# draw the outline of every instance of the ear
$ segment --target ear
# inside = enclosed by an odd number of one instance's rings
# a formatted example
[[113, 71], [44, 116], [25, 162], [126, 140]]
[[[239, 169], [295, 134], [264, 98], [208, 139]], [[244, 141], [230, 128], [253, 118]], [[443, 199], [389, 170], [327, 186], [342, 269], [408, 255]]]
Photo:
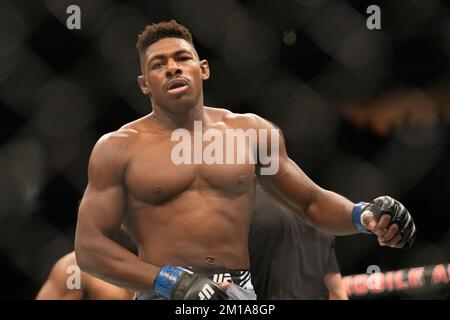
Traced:
[[201, 60], [200, 63], [201, 72], [201, 76], [202, 80], [206, 80], [209, 79], [210, 75], [210, 71], [209, 64], [207, 60]]
[[151, 94], [151, 92], [147, 82], [145, 79], [146, 78], [142, 75], [139, 75], [137, 79], [138, 81], [139, 86], [142, 92], [146, 95]]

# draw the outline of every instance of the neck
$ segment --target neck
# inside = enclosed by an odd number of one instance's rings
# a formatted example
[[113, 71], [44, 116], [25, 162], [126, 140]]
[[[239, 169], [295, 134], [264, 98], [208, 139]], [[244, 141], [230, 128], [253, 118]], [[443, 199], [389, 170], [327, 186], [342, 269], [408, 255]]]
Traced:
[[203, 100], [202, 100], [193, 107], [184, 112], [172, 112], [166, 108], [158, 105], [154, 104], [153, 111], [151, 114], [151, 116], [156, 122], [158, 126], [162, 129], [166, 129], [173, 130], [179, 128], [185, 128], [189, 130], [194, 127], [194, 121], [200, 121], [205, 122], [206, 116], [204, 111]]

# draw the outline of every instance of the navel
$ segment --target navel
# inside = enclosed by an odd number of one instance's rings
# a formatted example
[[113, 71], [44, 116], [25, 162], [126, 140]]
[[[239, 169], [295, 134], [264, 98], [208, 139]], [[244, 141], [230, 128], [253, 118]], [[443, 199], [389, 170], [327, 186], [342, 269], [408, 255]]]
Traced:
[[215, 263], [215, 258], [211, 256], [207, 256], [205, 259], [207, 264], [214, 265]]

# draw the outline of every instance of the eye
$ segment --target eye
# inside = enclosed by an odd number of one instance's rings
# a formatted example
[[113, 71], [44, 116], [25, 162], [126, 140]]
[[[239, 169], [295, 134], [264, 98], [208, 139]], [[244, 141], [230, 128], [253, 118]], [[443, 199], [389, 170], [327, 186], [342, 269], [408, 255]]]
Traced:
[[180, 61], [186, 61], [191, 59], [191, 57], [189, 56], [181, 56], [177, 59]]
[[162, 63], [156, 63], [152, 65], [151, 68], [152, 70], [161, 68], [163, 65]]

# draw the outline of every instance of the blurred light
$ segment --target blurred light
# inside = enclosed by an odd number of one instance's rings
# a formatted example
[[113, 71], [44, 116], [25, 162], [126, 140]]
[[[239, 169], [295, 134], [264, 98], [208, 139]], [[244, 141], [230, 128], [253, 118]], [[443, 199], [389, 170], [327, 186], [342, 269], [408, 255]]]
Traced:
[[33, 211], [36, 197], [40, 191], [47, 177], [46, 170], [44, 153], [40, 144], [36, 139], [29, 137], [17, 137], [1, 148], [0, 165], [2, 169], [2, 183], [0, 186], [0, 216], [3, 217], [16, 214], [26, 214]]
[[42, 88], [37, 95], [37, 104], [40, 108], [35, 116], [36, 126], [39, 131], [45, 138], [49, 138], [53, 140], [66, 140], [78, 135], [86, 128], [93, 115], [91, 103], [87, 97], [75, 84], [62, 80], [53, 80]]
[[113, 8], [104, 14], [99, 22], [96, 26], [96, 31], [99, 32], [100, 39], [99, 43], [101, 53], [110, 66], [118, 72], [138, 75], [140, 71], [139, 64], [138, 53], [135, 46], [137, 41], [138, 34], [142, 31], [148, 22], [145, 19], [137, 10], [124, 6]]
[[150, 105], [149, 100], [145, 99], [138, 87], [137, 80], [138, 75], [141, 74], [139, 57], [136, 47], [138, 36], [151, 21], [146, 20], [143, 15], [132, 7], [124, 6], [116, 6], [103, 14], [100, 18], [95, 27], [95, 33], [99, 40], [99, 45], [100, 51], [105, 60], [113, 71], [110, 81], [114, 86], [120, 96], [126, 101], [129, 106], [133, 108], [141, 114], [147, 114], [150, 110]]
[[384, 173], [373, 165], [355, 156], [341, 155], [343, 156], [335, 156], [328, 166], [325, 167], [322, 175], [325, 181], [324, 183], [328, 188], [337, 192], [347, 197], [353, 201], [371, 201], [373, 198], [390, 192], [389, 187], [389, 182]]
[[117, 77], [114, 82], [117, 91], [127, 104], [127, 105], [135, 110], [138, 114], [143, 115], [148, 114], [151, 110], [151, 104], [150, 100], [148, 96], [143, 94], [138, 86], [137, 82], [136, 77], [134, 77], [128, 81], [121, 80]]
[[373, 32], [363, 29], [357, 29], [344, 38], [341, 45], [336, 53], [336, 58], [347, 67], [354, 68], [363, 67], [369, 65], [375, 69], [377, 69], [383, 65], [387, 56], [388, 40], [382, 34]]
[[434, 144], [440, 137], [440, 131], [437, 127], [433, 126], [420, 126], [416, 125], [406, 125], [401, 128], [396, 132], [395, 137], [404, 144], [412, 148], [423, 148]]
[[23, 206], [22, 186], [23, 188], [22, 182], [19, 178], [17, 172], [13, 168], [13, 162], [8, 158], [0, 156], [0, 166], [2, 169], [2, 182], [0, 185], [0, 218], [4, 218], [18, 213], [22, 204]]
[[[74, 249], [74, 239], [69, 238], [67, 235], [59, 231], [51, 225], [46, 226], [42, 225], [41, 228], [40, 233], [44, 239], [41, 239], [44, 241], [43, 245], [42, 250], [40, 250], [38, 258], [41, 263], [39, 263], [37, 273], [38, 271], [37, 277], [42, 280], [39, 282], [42, 283], [48, 276], [51, 269], [53, 265], [61, 256], [66, 254], [70, 252]], [[65, 212], [64, 214], [72, 215], [73, 213]]]
[[245, 14], [245, 8], [236, 1], [232, 0], [213, 1], [205, 0], [177, 1], [172, 0], [170, 2], [175, 17], [181, 20], [177, 22], [185, 24], [191, 32], [194, 38], [199, 40], [202, 44], [215, 51], [220, 51], [225, 37], [229, 26], [225, 22], [232, 16], [238, 13]]
[[300, 79], [286, 71], [282, 71], [278, 70], [277, 72], [272, 72], [271, 77], [264, 81], [260, 88], [261, 94], [255, 98], [255, 103], [262, 109], [269, 113], [271, 117], [271, 121], [279, 122], [279, 126], [285, 121], [284, 117], [286, 114], [285, 110], [288, 109], [290, 96], [304, 84]]
[[21, 53], [15, 53], [17, 54], [9, 55], [10, 56], [4, 58], [0, 58], [0, 84], [10, 76], [14, 69], [18, 68], [18, 66], [20, 62], [21, 64], [23, 55], [19, 54]]
[[438, 120], [438, 109], [436, 103], [427, 94], [417, 89], [389, 93], [365, 105], [360, 104], [348, 105], [344, 107], [344, 113], [353, 121], [357, 123], [361, 126], [367, 126], [380, 136], [387, 136], [404, 125], [407, 124], [420, 127], [431, 127], [436, 125]]
[[[207, 81], [203, 83], [205, 99], [212, 105], [228, 105], [232, 110], [234, 106], [239, 104], [242, 100], [239, 94], [240, 89], [239, 78], [235, 71], [230, 68], [223, 59], [221, 59], [217, 56], [212, 56], [209, 61], [211, 76]], [[211, 103], [215, 101], [215, 104]]]
[[22, 44], [25, 39], [27, 31], [26, 23], [22, 15], [13, 6], [5, 4], [0, 4], [0, 60], [9, 56], [16, 52]]
[[255, 67], [268, 63], [271, 59], [276, 57], [279, 49], [277, 37], [275, 33], [266, 25], [255, 22], [247, 21], [241, 14], [230, 18], [228, 22], [229, 30], [225, 38], [223, 46], [223, 50], [227, 63], [234, 68], [239, 69], [245, 69]]
[[6, 81], [2, 83], [0, 94], [1, 98], [7, 106], [22, 116], [28, 116], [34, 113], [36, 109], [34, 98], [37, 92], [52, 75], [52, 71], [44, 61], [37, 55], [25, 48], [21, 48], [16, 54], [6, 60], [12, 63], [8, 66], [4, 66], [9, 74]]
[[[431, 138], [426, 143], [421, 145], [417, 144], [413, 147], [397, 139], [390, 139], [389, 142], [372, 157], [372, 162], [388, 177], [390, 177], [390, 183], [395, 195], [401, 197], [415, 186], [420, 183], [425, 176], [435, 165], [441, 156], [443, 147], [442, 143], [443, 137], [441, 130], [437, 129], [435, 133], [432, 133]], [[404, 128], [407, 130], [408, 126]]]
[[420, 9], [422, 14], [424, 10], [430, 12], [434, 12], [438, 10], [439, 10], [442, 0], [413, 0], [412, 2]]
[[336, 2], [330, 2], [321, 10], [318, 13], [305, 30], [325, 52], [334, 57], [343, 40], [354, 30], [365, 26], [365, 21], [359, 13], [344, 3]]
[[450, 84], [446, 84], [448, 85], [443, 85], [435, 86], [432, 88], [428, 90], [429, 94], [433, 99], [436, 103], [439, 109], [439, 111], [445, 121], [450, 123]]
[[21, 187], [20, 192], [22, 200], [25, 206], [25, 210], [33, 209], [36, 197], [40, 191], [47, 177], [44, 152], [40, 143], [34, 138], [28, 137], [26, 138], [16, 138], [6, 149], [9, 158], [12, 162], [12, 167], [16, 174], [16, 178], [21, 182]]
[[285, 117], [284, 122], [284, 126], [288, 132], [287, 135], [294, 139], [294, 143], [302, 152], [310, 154], [315, 153], [322, 153], [328, 151], [325, 149], [332, 147], [337, 126], [337, 115], [334, 109], [329, 106], [319, 95], [310, 88], [304, 85], [290, 93], [287, 99], [287, 108], [284, 112]]
[[[422, 238], [421, 241], [417, 243], [415, 248], [410, 254], [408, 258], [408, 265], [417, 266], [424, 265], [428, 265], [437, 263], [448, 262], [447, 254], [443, 250], [443, 249], [432, 242], [428, 241]], [[418, 231], [420, 236], [420, 225]], [[421, 213], [426, 215], [426, 212]], [[421, 214], [420, 212], [416, 214]]]
[[440, 39], [440, 43], [442, 43], [446, 51], [447, 56], [450, 57], [450, 17], [443, 21], [436, 26], [436, 33], [442, 33], [442, 39]]
[[296, 3], [303, 6], [306, 6], [310, 7], [319, 5], [325, 1], [327, 0], [292, 0]]
[[377, 168], [371, 164], [365, 161], [361, 160], [358, 165], [355, 166], [346, 180], [349, 181], [353, 181], [356, 183], [349, 183], [348, 189], [351, 195], [354, 196], [354, 199], [365, 199], [367, 202], [383, 194], [385, 194], [388, 189], [388, 182], [384, 174]]
[[[66, 183], [68, 184], [81, 195], [83, 194], [86, 188], [87, 180], [88, 158], [89, 160], [92, 150], [93, 144], [98, 140], [99, 136], [97, 133], [85, 132], [83, 135], [76, 139], [69, 145], [62, 148], [58, 148], [58, 154], [55, 154], [52, 160], [56, 170], [60, 173]], [[78, 208], [74, 208], [75, 212]]]
[[295, 44], [297, 40], [297, 36], [295, 32], [291, 30], [286, 30], [283, 34], [283, 41], [285, 44], [290, 46]]

